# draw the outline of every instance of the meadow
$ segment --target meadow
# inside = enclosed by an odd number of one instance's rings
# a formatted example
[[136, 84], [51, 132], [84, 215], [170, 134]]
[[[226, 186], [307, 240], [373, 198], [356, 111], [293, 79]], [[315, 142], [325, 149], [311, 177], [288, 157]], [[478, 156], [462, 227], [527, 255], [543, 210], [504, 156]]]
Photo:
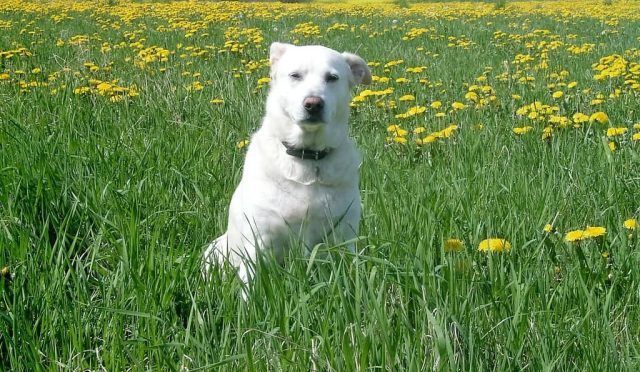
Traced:
[[[533, 2], [391, 3], [296, 4], [223, 2], [85, 2], [8, 0], [0, 2], [0, 370], [398, 370], [587, 370], [636, 371], [640, 369], [640, 77], [640, 1]], [[356, 87], [352, 102], [351, 133], [362, 152], [361, 181], [363, 212], [357, 255], [348, 254], [343, 247], [317, 246], [329, 256], [292, 252], [283, 265], [262, 261], [247, 303], [239, 299], [240, 283], [221, 269], [204, 281], [199, 271], [204, 246], [225, 230], [228, 204], [240, 177], [246, 145], [260, 122], [269, 82], [268, 47], [272, 41], [322, 45], [357, 53], [368, 61], [374, 77], [372, 85]]]

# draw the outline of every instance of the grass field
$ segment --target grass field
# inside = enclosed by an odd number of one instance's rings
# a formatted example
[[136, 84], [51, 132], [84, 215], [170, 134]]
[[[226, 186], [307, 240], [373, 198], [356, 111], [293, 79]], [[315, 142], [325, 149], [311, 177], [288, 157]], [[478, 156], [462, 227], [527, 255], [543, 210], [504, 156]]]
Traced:
[[[640, 3], [635, 1], [461, 3], [397, 5], [299, 5], [203, 2], [27, 2], [7, 0], [0, 5], [0, 370], [320, 370], [591, 370], [636, 371], [640, 369], [640, 247], [637, 224], [640, 206]], [[246, 142], [259, 124], [268, 87], [268, 45], [273, 41], [323, 45], [357, 53], [370, 63], [375, 82], [354, 92], [351, 131], [362, 152], [361, 183], [363, 210], [358, 255], [348, 255], [342, 247], [326, 247], [331, 259], [311, 259], [293, 251], [284, 265], [262, 262], [248, 302], [239, 299], [240, 283], [218, 271], [205, 283], [200, 274], [202, 248], [226, 229], [227, 205], [240, 176]]]

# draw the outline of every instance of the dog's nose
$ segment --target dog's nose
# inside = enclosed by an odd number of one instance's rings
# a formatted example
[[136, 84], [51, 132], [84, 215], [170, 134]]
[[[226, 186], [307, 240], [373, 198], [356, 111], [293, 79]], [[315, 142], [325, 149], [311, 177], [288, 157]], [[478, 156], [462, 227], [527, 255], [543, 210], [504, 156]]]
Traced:
[[304, 99], [303, 104], [304, 107], [307, 112], [312, 115], [321, 113], [322, 110], [324, 106], [324, 101], [321, 97], [313, 96], [309, 96]]

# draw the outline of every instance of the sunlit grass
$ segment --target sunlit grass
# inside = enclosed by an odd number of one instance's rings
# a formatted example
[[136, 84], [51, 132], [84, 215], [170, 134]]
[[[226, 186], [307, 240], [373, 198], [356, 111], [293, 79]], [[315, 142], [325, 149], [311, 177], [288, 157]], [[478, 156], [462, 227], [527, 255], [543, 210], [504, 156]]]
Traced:
[[[386, 4], [299, 5], [198, 2], [27, 3], [13, 0], [0, 3], [0, 370], [105, 369], [406, 370], [442, 369], [485, 370], [638, 370], [639, 364], [640, 247], [637, 224], [640, 213], [640, 67], [638, 2], [537, 2], [414, 4], [407, 8]], [[374, 82], [353, 92], [351, 132], [363, 154], [361, 181], [363, 212], [358, 254], [352, 256], [339, 247], [315, 247], [329, 253], [306, 256], [293, 251], [283, 267], [264, 260], [247, 303], [240, 301], [240, 283], [218, 271], [205, 283], [200, 274], [202, 248], [226, 229], [227, 205], [240, 176], [246, 143], [260, 122], [268, 86], [268, 46], [272, 40], [321, 45], [356, 52], [370, 62]]]

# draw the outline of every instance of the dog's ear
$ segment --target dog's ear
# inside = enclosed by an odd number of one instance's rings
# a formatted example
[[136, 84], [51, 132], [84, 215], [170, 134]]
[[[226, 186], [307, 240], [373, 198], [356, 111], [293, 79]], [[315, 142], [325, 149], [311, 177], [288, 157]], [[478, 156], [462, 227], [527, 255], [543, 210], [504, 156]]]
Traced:
[[294, 45], [290, 44], [277, 42], [273, 42], [270, 47], [270, 63], [272, 67], [273, 67], [286, 51], [291, 47]]
[[372, 76], [367, 64], [362, 58], [352, 53], [345, 52], [341, 54], [345, 59], [351, 69], [355, 84], [363, 84], [367, 85], [371, 83], [372, 79]]

